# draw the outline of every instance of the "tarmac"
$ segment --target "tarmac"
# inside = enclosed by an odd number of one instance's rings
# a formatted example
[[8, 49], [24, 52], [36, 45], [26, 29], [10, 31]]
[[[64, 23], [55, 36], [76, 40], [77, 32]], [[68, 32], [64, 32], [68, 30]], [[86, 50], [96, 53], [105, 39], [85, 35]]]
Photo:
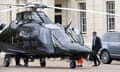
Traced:
[[[97, 67], [93, 67], [92, 64], [92, 62], [88, 61], [84, 61], [83, 67], [79, 67], [78, 65], [78, 67], [74, 69], [70, 69], [69, 66], [69, 61], [67, 60], [53, 59], [47, 59], [47, 64], [46, 68], [41, 68], [39, 62], [39, 60], [35, 60], [35, 62], [30, 62], [28, 67], [20, 66], [22, 67], [16, 67], [14, 61], [14, 59], [11, 60], [11, 63], [9, 67], [3, 67], [3, 58], [1, 58], [0, 61], [0, 72], [120, 72], [120, 62], [118, 61], [113, 61], [112, 64], [101, 64], [101, 65]], [[23, 64], [22, 59], [21, 61], [22, 63], [20, 64]]]

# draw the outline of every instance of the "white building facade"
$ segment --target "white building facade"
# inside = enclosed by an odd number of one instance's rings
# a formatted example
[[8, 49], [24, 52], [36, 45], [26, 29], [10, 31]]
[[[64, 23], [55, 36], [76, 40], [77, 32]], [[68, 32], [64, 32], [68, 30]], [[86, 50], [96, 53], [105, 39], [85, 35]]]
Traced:
[[[39, 2], [43, 4], [45, 4], [51, 6], [56, 6], [60, 7], [71, 8], [78, 9], [87, 10], [87, 12], [68, 11], [64, 10], [45, 9], [46, 12], [53, 22], [57, 23], [58, 22], [65, 25], [66, 24], [70, 24], [68, 23], [72, 22], [72, 27], [78, 28], [82, 33], [84, 37], [86, 43], [91, 43], [92, 36], [92, 32], [95, 31], [97, 32], [100, 37], [106, 32], [115, 31], [120, 31], [120, 0], [0, 0], [0, 4], [4, 3], [17, 4], [33, 2]], [[12, 11], [12, 15], [8, 15], [10, 14], [10, 12], [2, 13], [0, 13], [0, 23], [5, 22], [9, 23], [10, 21], [15, 19], [15, 13], [18, 11]], [[7, 8], [9, 8], [9, 5], [8, 7], [2, 6], [0, 6], [0, 10]], [[106, 13], [110, 13], [118, 15], [117, 16], [111, 15], [106, 15]], [[102, 12], [102, 14], [100, 13], [98, 12]], [[11, 18], [12, 16], [12, 20]]]

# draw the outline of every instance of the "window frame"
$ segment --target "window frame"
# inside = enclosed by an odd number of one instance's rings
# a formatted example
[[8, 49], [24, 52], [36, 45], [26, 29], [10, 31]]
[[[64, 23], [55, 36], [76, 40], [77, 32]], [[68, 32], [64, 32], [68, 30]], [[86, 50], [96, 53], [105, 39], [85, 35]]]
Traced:
[[[82, 33], [85, 34], [86, 34], [87, 30], [87, 18], [86, 20], [87, 16], [86, 18], [86, 12], [80, 12], [80, 28]], [[84, 2], [80, 3], [79, 2], [80, 10], [86, 10], [86, 3]]]
[[[115, 15], [111, 15], [107, 14], [106, 16], [107, 20], [107, 32], [110, 32], [115, 31]], [[111, 14], [115, 14], [115, 1], [106, 1], [106, 12]]]

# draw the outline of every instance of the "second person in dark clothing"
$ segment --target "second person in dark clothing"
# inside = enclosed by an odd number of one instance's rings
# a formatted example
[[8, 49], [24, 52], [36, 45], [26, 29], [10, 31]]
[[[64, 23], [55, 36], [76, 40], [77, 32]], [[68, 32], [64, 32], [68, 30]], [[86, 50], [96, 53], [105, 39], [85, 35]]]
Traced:
[[97, 58], [97, 54], [100, 48], [102, 47], [100, 38], [98, 37], [96, 32], [93, 32], [93, 36], [92, 45], [92, 51], [93, 53], [92, 52], [93, 56], [94, 65], [92, 66], [99, 66], [100, 65], [100, 61], [98, 57]]

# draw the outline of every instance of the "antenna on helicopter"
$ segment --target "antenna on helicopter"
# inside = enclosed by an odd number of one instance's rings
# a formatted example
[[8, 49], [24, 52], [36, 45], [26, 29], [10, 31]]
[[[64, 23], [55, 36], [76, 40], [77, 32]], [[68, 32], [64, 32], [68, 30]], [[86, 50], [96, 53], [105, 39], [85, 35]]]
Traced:
[[72, 21], [66, 26], [65, 27], [65, 31], [69, 28], [72, 23]]

